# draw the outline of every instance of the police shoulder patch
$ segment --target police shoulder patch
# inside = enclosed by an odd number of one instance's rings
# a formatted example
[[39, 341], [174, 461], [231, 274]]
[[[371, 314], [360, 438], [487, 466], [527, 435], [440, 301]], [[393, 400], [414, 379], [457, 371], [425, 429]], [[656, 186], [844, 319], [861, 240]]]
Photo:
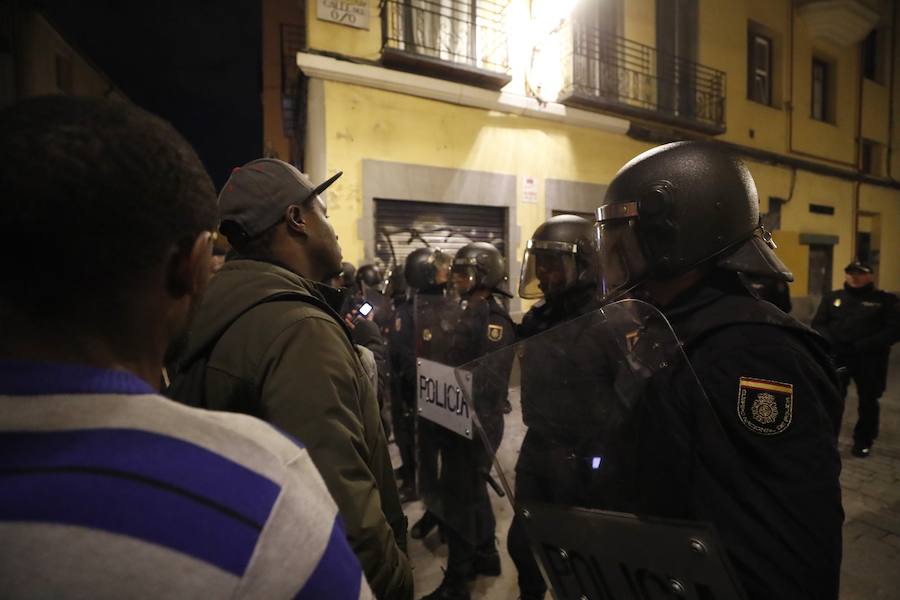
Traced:
[[755, 433], [763, 435], [775, 435], [784, 432], [790, 425], [792, 420], [793, 388], [792, 384], [747, 377], [740, 377], [739, 382], [739, 389], [737, 410], [739, 418], [746, 428]]
[[422, 337], [424, 341], [431, 341], [432, 337], [432, 333], [430, 329], [426, 328], [424, 328], [422, 333]]
[[395, 331], [400, 332], [402, 329], [402, 319], [398, 317], [396, 318], [395, 319]]
[[497, 342], [501, 340], [503, 336], [503, 329], [501, 325], [488, 324], [488, 338], [490, 341]]

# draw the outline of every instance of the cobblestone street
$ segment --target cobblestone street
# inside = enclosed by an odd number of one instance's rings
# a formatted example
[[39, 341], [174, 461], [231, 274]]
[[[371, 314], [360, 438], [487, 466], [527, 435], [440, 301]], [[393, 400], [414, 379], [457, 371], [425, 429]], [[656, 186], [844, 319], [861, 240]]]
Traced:
[[856, 397], [853, 388], [847, 398], [841, 440], [843, 467], [841, 478], [845, 513], [841, 600], [900, 599], [900, 363], [896, 348], [892, 355], [888, 390], [881, 402], [881, 433], [870, 458], [858, 459], [851, 456], [852, 432], [856, 417]]
[[[846, 403], [840, 446], [843, 466], [841, 479], [845, 514], [843, 557], [840, 600], [900, 600], [900, 357], [896, 349], [892, 356], [888, 391], [882, 399], [881, 434], [869, 459], [859, 459], [851, 456], [852, 430], [856, 420], [857, 403], [855, 390], [852, 385]], [[512, 515], [508, 502], [491, 493], [497, 523], [497, 537], [503, 563], [503, 574], [497, 578], [479, 578], [473, 586], [472, 599], [517, 599], [516, 572], [506, 552], [506, 535]], [[416, 592], [417, 598], [430, 592], [440, 584], [448, 548], [440, 543], [435, 532], [422, 541], [410, 540], [409, 550], [415, 570]], [[500, 452], [514, 452], [521, 440], [522, 431], [508, 431]], [[404, 506], [412, 526], [422, 513], [422, 504], [418, 502]], [[396, 461], [396, 447], [391, 445]]]

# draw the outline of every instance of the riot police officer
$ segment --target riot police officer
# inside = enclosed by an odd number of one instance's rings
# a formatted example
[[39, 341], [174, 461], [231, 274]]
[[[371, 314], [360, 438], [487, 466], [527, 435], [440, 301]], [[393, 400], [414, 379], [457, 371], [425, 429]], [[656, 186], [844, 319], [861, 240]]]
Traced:
[[[549, 219], [537, 228], [527, 243], [519, 284], [519, 296], [526, 299], [540, 299], [526, 314], [517, 330], [518, 338], [529, 338], [589, 312], [597, 307], [596, 253], [592, 223], [575, 215], [560, 215]], [[550, 427], [561, 422], [557, 415], [548, 416], [543, 412], [551, 406], [559, 408], [567, 403], [556, 384], [572, 366], [570, 362], [547, 351], [539, 356], [521, 355], [523, 420], [528, 427], [516, 467], [516, 497], [518, 501], [561, 502], [574, 502], [575, 498], [563, 498], [567, 474], [546, 466], [548, 453], [569, 454], [572, 449], [572, 431], [554, 432]], [[507, 540], [508, 551], [517, 569], [520, 593], [522, 600], [532, 600], [545, 597], [546, 585], [535, 561], [519, 515], [513, 518]], [[541, 401], [546, 395], [553, 395], [554, 403]], [[577, 393], [565, 394], [578, 402]], [[571, 414], [583, 414], [582, 410]]]
[[[403, 500], [408, 501], [417, 497], [420, 490], [430, 492], [437, 489], [437, 450], [434, 445], [433, 425], [427, 421], [416, 418], [416, 358], [424, 341], [418, 337], [415, 310], [415, 298], [432, 299], [444, 297], [449, 279], [450, 256], [439, 249], [430, 247], [416, 249], [409, 254], [404, 264], [404, 279], [409, 289], [406, 301], [400, 304], [395, 312], [394, 333], [391, 355], [397, 377], [395, 383], [396, 397], [400, 399], [404, 411], [414, 423], [415, 434], [402, 442], [398, 439], [403, 463], [402, 484]], [[426, 508], [425, 514], [409, 529], [412, 539], [422, 539], [439, 524], [439, 518]]]
[[356, 271], [355, 276], [357, 287], [364, 296], [368, 296], [368, 292], [374, 289], [379, 291], [381, 284], [383, 283], [381, 273], [377, 266], [373, 264], [364, 264]]
[[[841, 554], [842, 512], [836, 434], [842, 406], [836, 378], [821, 337], [770, 304], [752, 296], [738, 277], [738, 272], [792, 280], [792, 275], [775, 254], [771, 236], [760, 224], [756, 186], [746, 166], [720, 148], [701, 142], [666, 144], [638, 156], [622, 168], [611, 183], [597, 214], [600, 289], [606, 302], [627, 295], [653, 303], [667, 316], [692, 364], [655, 388], [661, 397], [647, 404], [646, 414], [666, 418], [657, 438], [643, 440], [689, 463], [676, 470], [690, 475], [689, 483], [666, 473], [667, 463], [646, 474], [651, 483], [642, 492], [642, 500], [653, 507], [652, 514], [713, 523], [749, 598], [837, 599]], [[688, 377], [699, 381], [706, 398], [701, 398], [685, 385]]]
[[357, 304], [363, 301], [369, 302], [374, 307], [373, 316], [375, 322], [382, 331], [387, 327], [391, 317], [388, 300], [383, 293], [384, 281], [381, 270], [375, 264], [362, 264], [356, 272], [355, 276]]
[[390, 411], [394, 434], [401, 460], [401, 466], [395, 470], [395, 477], [400, 483], [400, 500], [404, 503], [417, 499], [416, 489], [415, 434], [415, 419], [416, 409], [413, 391], [415, 372], [415, 346], [412, 309], [411, 288], [407, 287], [404, 272], [404, 265], [392, 267], [386, 275], [385, 296], [389, 302], [391, 318], [384, 331], [388, 343], [390, 374]]
[[842, 392], [845, 397], [850, 378], [854, 380], [859, 394], [858, 420], [854, 430], [853, 455], [862, 458], [868, 457], [879, 430], [879, 399], [886, 387], [890, 346], [900, 338], [900, 305], [896, 296], [875, 288], [872, 266], [855, 260], [845, 268], [846, 281], [843, 288], [824, 295], [812, 324], [830, 342], [838, 366], [846, 367], [846, 373], [842, 378]]
[[[434, 427], [432, 432], [440, 457], [439, 505], [443, 508], [442, 518], [448, 544], [448, 562], [443, 582], [422, 600], [469, 600], [469, 580], [481, 575], [497, 576], [501, 573], [500, 559], [495, 542], [495, 520], [487, 490], [492, 456], [479, 439], [469, 439], [442, 427]], [[452, 261], [451, 282], [459, 297], [458, 310], [449, 311], [453, 316], [444, 358], [450, 366], [460, 366], [514, 343], [514, 323], [496, 296], [511, 296], [501, 287], [507, 278], [505, 262], [499, 251], [490, 243], [474, 242], [461, 247]], [[506, 400], [512, 355], [506, 354], [492, 368], [495, 377], [485, 380], [476, 375], [472, 390], [475, 411], [493, 451], [500, 445], [503, 429], [502, 408]]]

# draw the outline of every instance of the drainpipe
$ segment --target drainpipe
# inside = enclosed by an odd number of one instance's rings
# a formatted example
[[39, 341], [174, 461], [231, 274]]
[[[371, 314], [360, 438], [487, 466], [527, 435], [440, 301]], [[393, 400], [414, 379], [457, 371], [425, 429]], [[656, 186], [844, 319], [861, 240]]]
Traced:
[[[862, 65], [862, 46], [860, 46], [858, 56], [858, 93], [857, 116], [855, 143], [856, 168], [862, 175], [861, 164], [862, 132], [863, 99], [864, 91], [864, 75]], [[851, 233], [851, 258], [856, 257], [857, 246], [858, 226], [861, 181], [857, 180], [854, 184], [854, 188], [852, 204], [851, 222], [852, 226]]]
[[894, 105], [896, 100], [895, 77], [898, 47], [897, 46], [898, 29], [897, 16], [897, 3], [893, 1], [892, 6], [891, 35], [891, 50], [889, 88], [889, 112], [888, 139], [886, 163], [886, 171], [888, 179], [893, 179], [891, 170], [892, 164], [892, 156], [894, 149], [894, 141], [893, 137], [894, 129]]
[[787, 149], [788, 155], [791, 151], [792, 147], [793, 118], [794, 112], [793, 81], [794, 66], [794, 39], [795, 17], [794, 1], [789, 2], [789, 47], [787, 71], [788, 71], [788, 78], [787, 119]]

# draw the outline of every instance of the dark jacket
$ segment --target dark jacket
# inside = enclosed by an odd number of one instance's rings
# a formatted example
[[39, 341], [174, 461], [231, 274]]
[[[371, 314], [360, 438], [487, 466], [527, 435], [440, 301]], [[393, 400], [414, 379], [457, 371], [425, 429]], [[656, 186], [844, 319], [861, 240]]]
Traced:
[[[531, 437], [530, 444], [562, 446], [573, 449], [593, 435], [595, 425], [589, 417], [601, 376], [598, 366], [604, 351], [598, 350], [597, 327], [582, 328], [577, 324], [560, 327], [577, 319], [584, 323], [593, 323], [593, 319], [584, 316], [597, 308], [596, 286], [586, 286], [556, 299], [539, 301], [526, 313], [517, 329], [517, 338], [521, 340], [541, 335], [540, 340], [532, 340], [518, 349], [522, 381], [521, 396], [523, 420]], [[531, 468], [526, 460], [522, 468]], [[536, 436], [543, 438], [537, 443]]]
[[742, 274], [742, 277], [748, 289], [752, 294], [760, 299], [771, 303], [786, 313], [790, 313], [792, 309], [789, 288], [787, 283], [773, 277], [758, 276]]
[[388, 351], [378, 325], [374, 322], [361, 317], [354, 325], [352, 332], [352, 339], [355, 344], [366, 348], [372, 352], [377, 368], [377, 398], [380, 409], [384, 407], [387, 384], [389, 376]]
[[900, 303], [895, 295], [877, 289], [871, 284], [861, 288], [853, 288], [845, 284], [844, 288], [824, 295], [812, 323], [813, 327], [823, 335], [831, 344], [836, 356], [846, 356], [864, 354], [887, 355], [891, 345], [900, 338]]
[[288, 291], [303, 294], [340, 309], [341, 297], [331, 288], [315, 284], [277, 265], [253, 260], [229, 261], [212, 280], [204, 301], [193, 324], [185, 362], [217, 336], [221, 336], [209, 358], [206, 377], [206, 399], [208, 408], [248, 413], [259, 417], [301, 441], [307, 448], [339, 508], [350, 542], [377, 597], [408, 600], [414, 592], [409, 562], [401, 547], [405, 545], [406, 521], [402, 513], [375, 394], [359, 354], [338, 312], [300, 300], [263, 303], [245, 310], [265, 297]]
[[669, 457], [692, 456], [689, 469], [677, 464], [658, 463], [662, 476], [654, 485], [670, 516], [714, 523], [750, 599], [828, 600], [838, 598], [843, 514], [839, 479], [840, 460], [835, 441], [843, 408], [836, 377], [820, 336], [771, 305], [752, 297], [732, 273], [717, 273], [684, 294], [664, 310], [683, 345], [694, 371], [682, 368], [674, 378], [662, 381], [654, 421], [671, 424], [658, 433]]

